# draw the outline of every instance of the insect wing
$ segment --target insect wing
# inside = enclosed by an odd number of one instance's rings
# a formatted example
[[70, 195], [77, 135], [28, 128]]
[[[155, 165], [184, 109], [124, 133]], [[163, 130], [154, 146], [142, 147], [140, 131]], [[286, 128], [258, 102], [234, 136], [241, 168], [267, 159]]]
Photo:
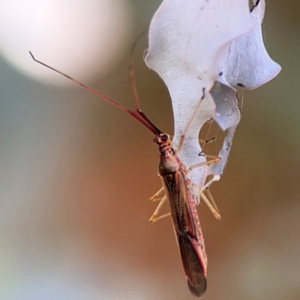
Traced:
[[188, 285], [190, 290], [195, 296], [199, 297], [203, 295], [207, 288], [207, 280], [206, 276], [207, 260], [203, 236], [199, 219], [194, 200], [191, 193], [189, 186], [185, 179], [187, 177], [183, 173], [180, 186], [181, 194], [184, 198], [185, 216], [186, 220], [184, 221], [186, 228], [186, 232], [181, 232], [178, 238], [179, 247], [184, 271], [187, 277]]
[[194, 202], [190, 193], [188, 185], [185, 179], [185, 175], [180, 169], [179, 171], [162, 176], [164, 189], [169, 200], [175, 234], [177, 241], [185, 275], [187, 279], [189, 288], [194, 295], [199, 297], [205, 293], [207, 285], [206, 272], [207, 261], [200, 224]]
[[182, 234], [178, 235], [178, 241], [179, 247], [182, 263], [187, 280], [189, 288], [192, 293], [193, 294], [198, 297], [202, 296], [205, 292], [207, 288], [207, 280], [203, 266], [203, 265], [193, 242], [193, 239], [186, 234]]

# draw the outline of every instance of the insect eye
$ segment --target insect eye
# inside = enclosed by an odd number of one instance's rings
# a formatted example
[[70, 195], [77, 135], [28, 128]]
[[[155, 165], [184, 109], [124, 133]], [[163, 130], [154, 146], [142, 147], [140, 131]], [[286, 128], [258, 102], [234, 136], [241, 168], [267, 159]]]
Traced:
[[168, 136], [166, 135], [162, 135], [161, 138], [162, 141], [165, 142], [168, 140]]

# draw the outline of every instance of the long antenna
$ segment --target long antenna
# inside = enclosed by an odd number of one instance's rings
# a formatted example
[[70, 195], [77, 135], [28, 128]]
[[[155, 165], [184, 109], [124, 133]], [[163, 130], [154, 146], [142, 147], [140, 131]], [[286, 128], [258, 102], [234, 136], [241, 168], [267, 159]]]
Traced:
[[[106, 101], [112, 104], [118, 108], [128, 113], [136, 119], [152, 132], [155, 134], [163, 133], [145, 116], [145, 114], [140, 110], [139, 106], [137, 106], [136, 111], [133, 111], [119, 103], [107, 96], [84, 84], [68, 75], [44, 63], [40, 61], [35, 58], [31, 51], [29, 51], [29, 53], [34, 61], [52, 70], [65, 77], [92, 93]], [[135, 103], [139, 103], [136, 100], [135, 101]], [[134, 85], [135, 87], [135, 82]]]

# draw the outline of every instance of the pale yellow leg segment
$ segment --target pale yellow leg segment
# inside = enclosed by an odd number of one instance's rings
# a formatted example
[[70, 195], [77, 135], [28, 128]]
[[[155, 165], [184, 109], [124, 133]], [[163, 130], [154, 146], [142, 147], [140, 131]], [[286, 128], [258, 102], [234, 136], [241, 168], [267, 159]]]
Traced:
[[[211, 193], [209, 189], [209, 186], [214, 182], [219, 180], [220, 176], [219, 175], [215, 175], [212, 179], [205, 184], [201, 190], [195, 183], [191, 182], [190, 184], [196, 189], [199, 194], [203, 199], [215, 217], [219, 220], [221, 219], [221, 216], [218, 208]], [[194, 169], [205, 165], [209, 165], [217, 162], [220, 161], [220, 157], [210, 156], [206, 156], [214, 158], [212, 160], [193, 165], [187, 169], [190, 171]], [[206, 196], [203, 192], [204, 190], [208, 193], [208, 199]]]
[[220, 158], [214, 155], [210, 155], [202, 154], [198, 156], [205, 156], [207, 158], [213, 158], [211, 159], [219, 158], [220, 161]]
[[207, 165], [209, 165], [217, 162], [221, 160], [219, 157], [215, 157], [215, 158], [209, 161], [207, 161], [193, 165], [188, 168], [189, 171], [193, 170], [193, 169]]
[[201, 144], [201, 142], [204, 146], [216, 140], [216, 137], [214, 137], [208, 140], [199, 139], [199, 143]]
[[221, 216], [217, 208], [216, 210], [215, 207], [211, 204], [209, 200], [203, 192], [197, 185], [192, 182], [190, 183], [192, 187], [196, 189], [202, 199], [204, 200], [208, 207], [211, 211], [215, 217], [216, 219], [220, 220], [221, 218]]
[[149, 220], [150, 223], [155, 223], [155, 222], [164, 218], [170, 215], [170, 213], [163, 215], [159, 217], [158, 218], [158, 214], [160, 210], [164, 204], [166, 202], [167, 198], [168, 197], [164, 196], [158, 205], [156, 209], [152, 215]]
[[163, 186], [161, 189], [152, 196], [150, 197], [149, 201], [153, 201], [153, 202], [155, 201], [162, 200], [162, 198], [158, 197], [164, 190]]
[[171, 215], [172, 214], [168, 213], [163, 215], [162, 216], [153, 218], [151, 217], [149, 220], [150, 223], [154, 223]]
[[219, 213], [221, 219], [221, 217], [220, 212], [216, 204], [212, 194], [209, 189], [210, 188], [206, 188], [206, 191], [208, 195], [208, 197], [210, 201], [210, 202], [217, 212]]

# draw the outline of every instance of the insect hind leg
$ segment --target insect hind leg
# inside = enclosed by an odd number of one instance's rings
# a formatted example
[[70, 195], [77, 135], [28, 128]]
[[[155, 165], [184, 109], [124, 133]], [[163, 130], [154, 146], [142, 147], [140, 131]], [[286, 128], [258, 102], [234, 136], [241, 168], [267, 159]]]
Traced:
[[[197, 191], [200, 196], [204, 201], [215, 217], [215, 218], [219, 220], [221, 219], [221, 215], [219, 210], [216, 204], [210, 191], [208, 193], [209, 197], [206, 196], [203, 191], [203, 190], [198, 187], [195, 183], [191, 182], [191, 186]], [[209, 201], [208, 197], [209, 198], [211, 199]], [[207, 190], [205, 191], [208, 191], [208, 187]]]

